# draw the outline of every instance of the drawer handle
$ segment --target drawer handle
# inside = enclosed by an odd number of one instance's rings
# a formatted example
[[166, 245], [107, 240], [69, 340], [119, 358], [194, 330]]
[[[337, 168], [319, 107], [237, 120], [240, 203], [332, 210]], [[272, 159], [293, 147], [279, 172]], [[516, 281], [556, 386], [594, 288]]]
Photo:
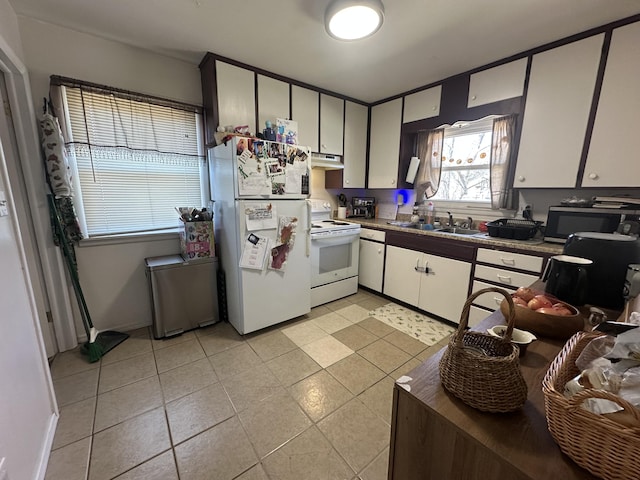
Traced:
[[414, 268], [415, 271], [418, 272], [425, 272], [425, 268], [419, 267], [419, 258], [417, 258], [416, 261], [416, 266]]
[[512, 265], [514, 266], [516, 262], [515, 263], [515, 259], [511, 258], [507, 258], [501, 257], [500, 258], [503, 264], [508, 265]]
[[501, 281], [511, 283], [511, 277], [509, 276], [505, 276], [498, 274], [496, 275]]

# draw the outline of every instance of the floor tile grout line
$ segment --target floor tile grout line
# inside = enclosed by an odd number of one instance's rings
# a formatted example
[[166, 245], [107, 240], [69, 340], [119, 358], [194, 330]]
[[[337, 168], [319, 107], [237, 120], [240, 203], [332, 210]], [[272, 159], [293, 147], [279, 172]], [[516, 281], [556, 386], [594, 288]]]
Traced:
[[[194, 337], [197, 341], [198, 346], [201, 348], [205, 355], [203, 358], [207, 358], [207, 360], [211, 366], [217, 379], [213, 384], [219, 383], [223, 387], [225, 394], [230, 402], [235, 413], [230, 417], [212, 426], [193, 436], [188, 439], [183, 440], [179, 445], [200, 434], [215, 427], [237, 415], [239, 420], [239, 413], [236, 408], [231, 399], [228, 392], [221, 379], [217, 377], [217, 372], [212, 364], [211, 359], [215, 354], [211, 355], [207, 355], [201, 342], [200, 341], [200, 337], [196, 335]], [[102, 361], [98, 368], [98, 380], [96, 388], [96, 395], [89, 398], [95, 398], [94, 415], [92, 424], [91, 445], [90, 453], [89, 458], [88, 473], [90, 473], [89, 470], [91, 462], [91, 456], [93, 453], [93, 441], [96, 434], [95, 431], [95, 424], [98, 405], [99, 390], [100, 380], [102, 376], [102, 366], [114, 365], [118, 363], [129, 359], [134, 358], [139, 355], [133, 355], [133, 356], [119, 360], [110, 364], [106, 365], [102, 365]], [[171, 449], [173, 453], [174, 457], [174, 463], [176, 463], [176, 472], [177, 470], [177, 458], [175, 454], [175, 449], [176, 447], [173, 443], [173, 437], [169, 426], [167, 406], [166, 397], [160, 381], [157, 362], [155, 357], [155, 353], [163, 349], [157, 349], [151, 348], [154, 355], [154, 360], [156, 372], [155, 374], [158, 378], [158, 380], [161, 389], [162, 403], [161, 407], [163, 408], [165, 416], [165, 420], [167, 427], [170, 439]], [[299, 382], [303, 381], [311, 376], [324, 370], [341, 385], [346, 388], [342, 383], [327, 370], [330, 366], [324, 367], [320, 366], [320, 370], [307, 375], [301, 379], [299, 379], [292, 385], [285, 385], [283, 381], [278, 378], [278, 382], [279, 386], [283, 388], [286, 392], [286, 393], [299, 408], [300, 406], [292, 395], [291, 391], [291, 387]], [[443, 348], [439, 345], [442, 341], [442, 340], [430, 346], [426, 344], [424, 349], [414, 355], [409, 352], [407, 352], [386, 339], [386, 342], [401, 350], [405, 353], [410, 357], [408, 360], [392, 371], [394, 371], [400, 368], [407, 363], [413, 359], [421, 363], [424, 361], [416, 357], [421, 354], [422, 354], [427, 350], [433, 348], [434, 350], [431, 355], [435, 353], [440, 348], [434, 348], [437, 347]], [[352, 397], [349, 401], [356, 399], [369, 411], [378, 418], [384, 421], [384, 418], [382, 418], [359, 398], [359, 396], [385, 379], [386, 376], [389, 376], [391, 380], [396, 381], [391, 376], [391, 372], [387, 372], [382, 370], [385, 376], [375, 382], [364, 390], [358, 394], [353, 394], [348, 388], [347, 390]], [[248, 344], [252, 352], [257, 355], [260, 360], [261, 364], [266, 366], [269, 368], [267, 364], [268, 361], [275, 359], [290, 352], [296, 349], [294, 349], [287, 352], [277, 354], [276, 356], [268, 360], [264, 360], [248, 339], [243, 339], [243, 341], [238, 344], [229, 348], [232, 348], [240, 345], [244, 343]], [[350, 306], [348, 305], [342, 305], [341, 307], [334, 310], [330, 309], [328, 313], [335, 313], [340, 316], [346, 319], [350, 324], [347, 328], [353, 325], [357, 325], [361, 321], [365, 319], [362, 319], [355, 322], [345, 316], [336, 312], [341, 309], [339, 308], [344, 308]], [[305, 411], [301, 409], [304, 415], [308, 418], [311, 423], [303, 432], [310, 428], [315, 425], [317, 429], [317, 424], [329, 416], [342, 407], [338, 407], [338, 408], [326, 416], [321, 419], [317, 422], [311, 419]], [[389, 332], [381, 336], [372, 333], [376, 338], [374, 342], [380, 339], [384, 339], [389, 336], [396, 332], [399, 332], [412, 338], [414, 338], [406, 333], [394, 328], [394, 332]], [[138, 416], [148, 412], [149, 411], [145, 411], [138, 414], [133, 417], [124, 420], [112, 426], [108, 427], [109, 428], [122, 423], [126, 421], [130, 420]], [[274, 450], [275, 451], [299, 436], [302, 432], [301, 432], [285, 442]], [[258, 462], [248, 469], [249, 470], [257, 465], [262, 465], [262, 460], [257, 453], [254, 447], [254, 453], [256, 453], [256, 457], [259, 458]], [[377, 459], [382, 452], [378, 452], [375, 456], [373, 460], [363, 467], [364, 468], [360, 471], [364, 471], [371, 463]], [[132, 469], [144, 463], [151, 460], [156, 457], [168, 451], [168, 450], [163, 451], [153, 457], [151, 457], [135, 467], [132, 467]], [[358, 350], [354, 350], [354, 354], [359, 354], [360, 357], [375, 367], [379, 369], [375, 364], [373, 364], [367, 359], [363, 357], [358, 352]], [[189, 364], [194, 363], [194, 361], [191, 361], [186, 364], [180, 365], [169, 370], [167, 372], [178, 368], [183, 367]], [[282, 331], [281, 329], [277, 329], [270, 332], [266, 336]], [[195, 393], [203, 389], [211, 386], [211, 384], [204, 387], [199, 388], [195, 391], [190, 393]], [[140, 381], [152, 377], [154, 375], [150, 375], [146, 377], [136, 381]], [[329, 443], [331, 446], [332, 450], [337, 452], [334, 445], [330, 442]], [[240, 420], [245, 435], [249, 436], [248, 435], [241, 421]], [[350, 305], [359, 305], [357, 302], [350, 302]], [[180, 398], [185, 398], [183, 396], [172, 400], [172, 401], [176, 401]], [[117, 388], [121, 388], [128, 385], [132, 385], [130, 384], [123, 385]], [[105, 392], [101, 392], [104, 394], [116, 389], [113, 389]], [[263, 457], [265, 458], [273, 452], [269, 452], [269, 453]], [[226, 349], [222, 351], [216, 353], [221, 353], [230, 349]], [[296, 345], [296, 348], [301, 350], [300, 346]], [[88, 369], [81, 372], [76, 373], [83, 373], [89, 370]], [[269, 397], [274, 394], [269, 394], [265, 399]], [[342, 343], [344, 346], [344, 343], [337, 339], [334, 339]], [[78, 400], [79, 402], [88, 399]], [[332, 336], [334, 334], [328, 334], [328, 336]], [[342, 458], [342, 457], [338, 451], [338, 455]], [[119, 473], [121, 476], [124, 472]], [[351, 470], [355, 470], [351, 466]], [[73, 402], [71, 405], [78, 402]], [[340, 330], [334, 332], [332, 333], [336, 333]], [[247, 371], [252, 368], [251, 366]], [[253, 339], [258, 337], [252, 337]], [[184, 341], [179, 343], [185, 343]], [[147, 352], [141, 352], [144, 353], [149, 353]], [[58, 377], [61, 378], [66, 378], [64, 377]], [[239, 474], [242, 475], [244, 472]], [[361, 349], [365, 347], [364, 345]], [[358, 474], [360, 472], [355, 472]], [[198, 359], [197, 361], [202, 359]]]

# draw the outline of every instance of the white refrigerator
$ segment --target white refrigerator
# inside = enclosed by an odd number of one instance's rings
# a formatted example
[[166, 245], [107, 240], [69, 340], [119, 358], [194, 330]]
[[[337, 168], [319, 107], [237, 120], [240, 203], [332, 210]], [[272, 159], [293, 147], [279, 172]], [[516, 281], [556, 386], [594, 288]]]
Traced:
[[208, 155], [211, 197], [214, 202], [215, 239], [221, 268], [224, 272], [228, 319], [239, 333], [246, 334], [305, 314], [310, 311], [310, 206], [307, 200], [309, 193], [309, 148], [243, 137], [234, 137], [226, 143], [211, 148]]

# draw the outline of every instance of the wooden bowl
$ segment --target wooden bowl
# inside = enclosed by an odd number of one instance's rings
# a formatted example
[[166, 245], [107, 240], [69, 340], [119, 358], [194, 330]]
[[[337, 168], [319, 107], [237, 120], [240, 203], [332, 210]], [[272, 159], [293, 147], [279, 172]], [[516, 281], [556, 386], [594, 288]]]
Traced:
[[[575, 333], [584, 329], [584, 319], [577, 309], [573, 306], [564, 302], [559, 302], [566, 306], [574, 314], [565, 316], [540, 313], [523, 306], [515, 305], [515, 327], [524, 330], [528, 331], [540, 336], [561, 339], [568, 339]], [[506, 320], [509, 310], [507, 302], [503, 300], [500, 306], [500, 309]]]

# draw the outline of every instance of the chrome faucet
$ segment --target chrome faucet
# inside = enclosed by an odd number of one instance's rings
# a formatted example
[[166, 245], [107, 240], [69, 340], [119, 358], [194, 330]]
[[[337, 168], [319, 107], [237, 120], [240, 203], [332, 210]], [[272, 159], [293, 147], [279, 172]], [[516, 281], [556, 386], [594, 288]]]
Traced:
[[471, 229], [472, 227], [473, 220], [471, 216], [467, 217], [467, 222], [462, 226], [465, 228]]
[[448, 225], [449, 227], [453, 227], [454, 226], [454, 222], [453, 217], [451, 213], [452, 212], [447, 212], [448, 216]]

